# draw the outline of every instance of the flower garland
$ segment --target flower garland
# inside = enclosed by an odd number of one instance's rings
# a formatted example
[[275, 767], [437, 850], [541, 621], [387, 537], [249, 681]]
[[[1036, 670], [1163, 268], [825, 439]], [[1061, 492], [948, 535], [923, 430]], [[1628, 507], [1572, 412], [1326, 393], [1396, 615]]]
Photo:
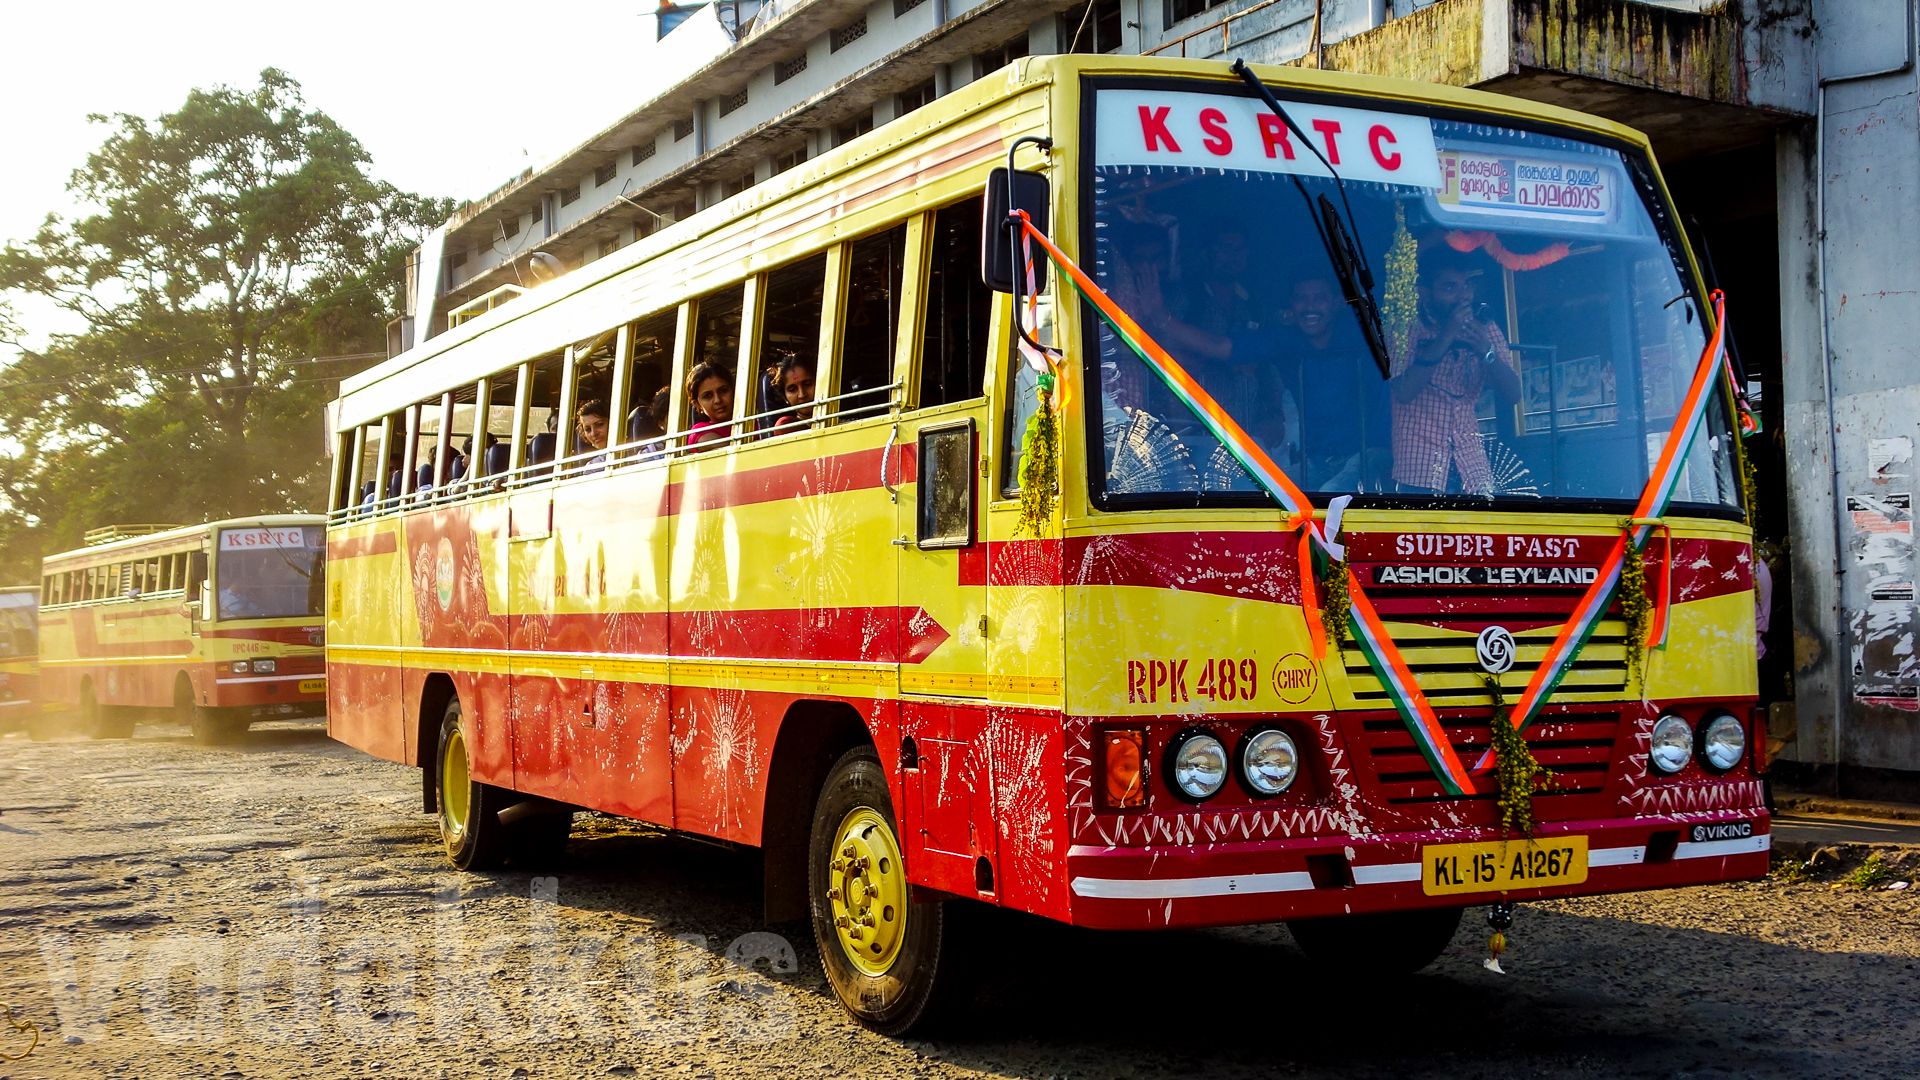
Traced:
[[1539, 270], [1571, 255], [1571, 247], [1565, 241], [1554, 241], [1532, 254], [1515, 253], [1506, 248], [1497, 234], [1479, 230], [1453, 230], [1446, 234], [1445, 241], [1453, 250], [1465, 254], [1478, 249], [1484, 251], [1506, 270], [1520, 272]]
[[1021, 487], [1020, 512], [1015, 534], [1027, 533], [1038, 538], [1052, 520], [1059, 479], [1059, 433], [1052, 402], [1055, 377], [1050, 372], [1039, 374], [1036, 388], [1037, 406], [1022, 436], [1019, 476]]
[[1531, 836], [1535, 825], [1532, 799], [1536, 790], [1550, 789], [1555, 779], [1554, 774], [1537, 762], [1520, 731], [1511, 722], [1501, 686], [1494, 675], [1483, 676], [1491, 698], [1490, 736], [1496, 764], [1497, 806], [1503, 831]]
[[1349, 589], [1349, 572], [1347, 562], [1319, 556], [1315, 560], [1315, 575], [1320, 587], [1320, 616], [1327, 641], [1338, 650], [1349, 629], [1351, 609], [1351, 595]]
[[1404, 204], [1395, 201], [1395, 231], [1385, 259], [1386, 285], [1382, 308], [1383, 321], [1391, 357], [1408, 356], [1409, 342], [1417, 311], [1418, 246], [1407, 225]]
[[1644, 564], [1640, 552], [1632, 543], [1634, 525], [1631, 519], [1623, 519], [1620, 527], [1630, 537], [1620, 573], [1619, 600], [1626, 625], [1625, 647], [1630, 681], [1641, 685], [1644, 693], [1644, 661], [1647, 638], [1653, 615], [1652, 604], [1648, 596]]

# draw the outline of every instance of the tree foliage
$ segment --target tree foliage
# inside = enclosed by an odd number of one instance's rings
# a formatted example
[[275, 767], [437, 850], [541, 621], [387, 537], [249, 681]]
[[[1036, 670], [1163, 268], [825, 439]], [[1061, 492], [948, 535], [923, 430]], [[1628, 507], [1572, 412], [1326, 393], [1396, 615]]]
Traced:
[[[294, 79], [268, 68], [256, 88], [194, 90], [178, 110], [152, 120], [126, 114], [92, 117], [110, 132], [68, 184], [84, 211], [69, 220], [51, 214], [33, 238], [0, 250], [0, 293], [39, 296], [84, 320], [86, 330], [56, 337], [43, 350], [26, 350], [0, 374], [0, 498], [12, 511], [0, 515], [0, 576], [32, 580], [40, 553], [73, 546], [86, 528], [113, 523], [204, 520], [235, 515], [312, 509], [323, 503], [326, 463], [322, 417], [339, 379], [384, 356], [384, 324], [402, 304], [405, 258], [420, 232], [448, 216], [450, 203], [403, 193], [369, 175], [369, 156], [354, 137], [305, 102]], [[0, 307], [0, 334], [11, 328]]]

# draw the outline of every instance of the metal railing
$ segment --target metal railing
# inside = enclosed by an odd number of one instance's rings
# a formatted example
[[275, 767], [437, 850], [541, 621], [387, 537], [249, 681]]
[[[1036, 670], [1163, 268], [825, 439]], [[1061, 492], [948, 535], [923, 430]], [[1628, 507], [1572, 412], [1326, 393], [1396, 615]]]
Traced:
[[[776, 440], [818, 432], [833, 424], [889, 413], [900, 407], [895, 395], [905, 384], [892, 383], [752, 414], [729, 422], [727, 431], [716, 431], [719, 425], [612, 444], [603, 449], [589, 449], [550, 461], [530, 462], [497, 473], [474, 475], [380, 499], [369, 496], [352, 506], [334, 509], [326, 516], [330, 525], [362, 520], [395, 512], [425, 508], [527, 488], [533, 485], [628, 469], [757, 441]], [[780, 418], [816, 412], [823, 406], [836, 406], [832, 411], [776, 428], [772, 424]], [[702, 434], [698, 443], [688, 443], [694, 434]], [[857, 399], [874, 399], [848, 408]]]

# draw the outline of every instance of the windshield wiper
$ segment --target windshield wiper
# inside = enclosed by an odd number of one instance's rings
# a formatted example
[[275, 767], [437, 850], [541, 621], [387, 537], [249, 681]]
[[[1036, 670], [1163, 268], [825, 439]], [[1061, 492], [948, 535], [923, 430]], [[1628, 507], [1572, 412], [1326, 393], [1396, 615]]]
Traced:
[[1287, 174], [1304, 200], [1324, 250], [1340, 284], [1344, 300], [1359, 321], [1360, 328], [1383, 379], [1390, 378], [1392, 366], [1381, 316], [1374, 295], [1375, 281], [1364, 250], [1355, 239], [1358, 229], [1342, 177], [1244, 60], [1236, 58], [1230, 69], [1251, 87], [1301, 144], [1315, 156], [1335, 182], [1345, 219], [1324, 194], [1312, 198], [1297, 173]]

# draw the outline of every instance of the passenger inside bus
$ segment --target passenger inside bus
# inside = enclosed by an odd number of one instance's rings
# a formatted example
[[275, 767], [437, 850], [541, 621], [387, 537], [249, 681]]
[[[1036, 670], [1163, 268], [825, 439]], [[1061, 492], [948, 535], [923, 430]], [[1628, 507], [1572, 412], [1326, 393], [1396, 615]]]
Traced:
[[774, 423], [775, 432], [787, 429], [798, 430], [813, 418], [813, 410], [796, 408], [813, 400], [815, 395], [815, 374], [812, 362], [804, 357], [788, 357], [777, 371], [777, 381], [785, 406], [796, 410], [781, 415]]
[[667, 452], [664, 437], [667, 433], [666, 425], [671, 408], [671, 387], [662, 386], [653, 395], [645, 409], [636, 409], [629, 415], [628, 428], [629, 439], [646, 440], [648, 445], [643, 446], [638, 456], [640, 460], [651, 460], [662, 456]]
[[1480, 268], [1473, 260], [1439, 244], [1422, 255], [1419, 273], [1417, 314], [1409, 337], [1408, 352], [1391, 383], [1393, 480], [1402, 492], [1492, 495], [1493, 479], [1477, 415], [1477, 404], [1484, 389], [1491, 388], [1502, 405], [1510, 406], [1519, 400], [1521, 387], [1512, 352], [1489, 310], [1477, 303], [1474, 279]]
[[605, 465], [609, 426], [607, 401], [596, 398], [581, 404], [576, 411], [575, 426], [581, 452], [588, 450], [599, 451], [584, 462], [584, 471], [596, 471]]
[[1387, 386], [1354, 320], [1346, 310], [1336, 282], [1328, 273], [1311, 271], [1295, 279], [1290, 289], [1290, 301], [1280, 320], [1293, 332], [1288, 344], [1290, 366], [1296, 368], [1304, 423], [1302, 433], [1305, 484], [1313, 489], [1340, 491], [1382, 491], [1392, 463], [1386, 446], [1391, 417]]
[[691, 446], [706, 442], [724, 442], [733, 413], [734, 377], [731, 371], [712, 361], [704, 361], [689, 374], [686, 386], [695, 421], [691, 426], [686, 445]]

